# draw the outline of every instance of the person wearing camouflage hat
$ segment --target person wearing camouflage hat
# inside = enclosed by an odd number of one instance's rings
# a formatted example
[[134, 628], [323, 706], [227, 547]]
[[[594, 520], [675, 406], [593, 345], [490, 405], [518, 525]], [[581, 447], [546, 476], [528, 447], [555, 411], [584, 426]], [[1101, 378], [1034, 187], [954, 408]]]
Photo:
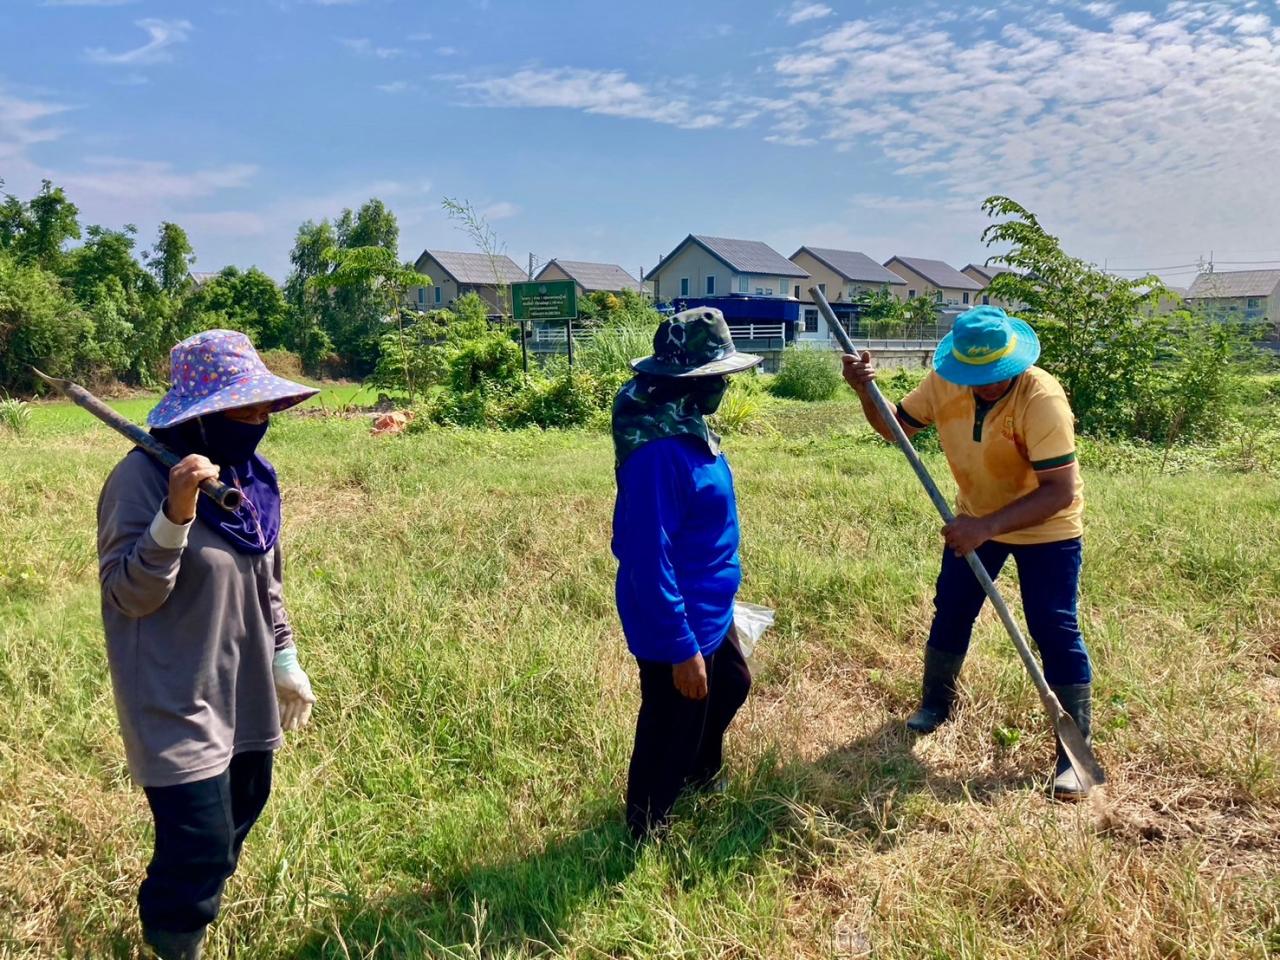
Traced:
[[722, 313], [712, 308], [696, 308], [663, 321], [655, 334], [653, 355], [631, 362], [638, 374], [619, 391], [612, 410], [617, 486], [612, 548], [619, 563], [616, 586], [617, 605], [627, 643], [639, 667], [641, 699], [627, 786], [626, 817], [631, 833], [640, 841], [665, 823], [679, 795], [686, 789], [717, 789], [725, 732], [749, 692], [750, 675], [733, 629], [734, 600], [740, 583], [739, 529], [732, 473], [706, 418], [717, 409], [728, 387], [727, 376], [756, 366], [762, 358], [737, 351]]

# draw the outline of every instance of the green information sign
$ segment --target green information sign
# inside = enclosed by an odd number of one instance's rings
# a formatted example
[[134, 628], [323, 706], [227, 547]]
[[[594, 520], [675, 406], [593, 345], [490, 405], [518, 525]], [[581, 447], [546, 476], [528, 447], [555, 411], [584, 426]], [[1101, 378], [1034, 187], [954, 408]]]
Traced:
[[511, 284], [515, 320], [554, 321], [567, 321], [577, 318], [576, 285], [574, 281], [520, 282]]

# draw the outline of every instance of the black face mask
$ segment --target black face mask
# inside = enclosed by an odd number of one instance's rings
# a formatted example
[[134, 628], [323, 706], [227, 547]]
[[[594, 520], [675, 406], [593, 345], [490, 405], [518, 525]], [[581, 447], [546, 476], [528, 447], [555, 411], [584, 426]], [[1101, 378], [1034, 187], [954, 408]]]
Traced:
[[244, 463], [253, 455], [269, 426], [269, 418], [260, 424], [253, 424], [234, 420], [221, 413], [201, 418], [200, 423], [204, 452], [214, 463], [232, 465]]
[[698, 411], [705, 415], [713, 414], [719, 407], [728, 389], [728, 378], [723, 376], [699, 378], [695, 386], [689, 392]]

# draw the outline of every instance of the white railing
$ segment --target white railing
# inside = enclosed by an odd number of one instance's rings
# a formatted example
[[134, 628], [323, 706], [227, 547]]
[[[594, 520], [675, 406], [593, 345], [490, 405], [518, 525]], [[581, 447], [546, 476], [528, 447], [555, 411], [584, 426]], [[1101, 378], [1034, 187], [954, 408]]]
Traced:
[[[567, 330], [562, 326], [556, 327], [544, 327], [535, 329], [530, 342], [536, 344], [567, 344]], [[595, 332], [594, 328], [575, 328], [573, 333], [575, 344], [591, 340]]]
[[[935, 350], [940, 342], [935, 339], [872, 339], [856, 336], [851, 338], [855, 347], [871, 351], [882, 350]], [[811, 334], [797, 340], [797, 346], [818, 349], [838, 349], [838, 342], [832, 337], [825, 338]]]
[[748, 341], [776, 339], [780, 340], [785, 337], [785, 323], [756, 323], [752, 322], [743, 324], [729, 324], [730, 333], [735, 341]]

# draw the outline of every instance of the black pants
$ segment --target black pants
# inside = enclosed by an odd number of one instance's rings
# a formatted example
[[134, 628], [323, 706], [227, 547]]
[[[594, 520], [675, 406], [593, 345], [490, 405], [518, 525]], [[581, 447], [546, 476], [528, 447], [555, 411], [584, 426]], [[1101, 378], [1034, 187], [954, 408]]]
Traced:
[[749, 693], [750, 674], [732, 629], [720, 647], [705, 660], [708, 682], [708, 697], [695, 701], [684, 696], [675, 688], [671, 664], [637, 659], [640, 676], [641, 700], [629, 773], [626, 803], [627, 823], [633, 835], [639, 840], [666, 821], [681, 791], [687, 786], [699, 787], [712, 784], [721, 770], [723, 741], [726, 730]]
[[265, 806], [270, 792], [273, 752], [257, 751], [234, 755], [228, 769], [216, 777], [174, 786], [144, 788], [155, 821], [155, 849], [137, 898], [143, 928], [175, 932], [191, 932], [203, 929], [217, 917], [224, 884], [235, 870], [244, 840]]

